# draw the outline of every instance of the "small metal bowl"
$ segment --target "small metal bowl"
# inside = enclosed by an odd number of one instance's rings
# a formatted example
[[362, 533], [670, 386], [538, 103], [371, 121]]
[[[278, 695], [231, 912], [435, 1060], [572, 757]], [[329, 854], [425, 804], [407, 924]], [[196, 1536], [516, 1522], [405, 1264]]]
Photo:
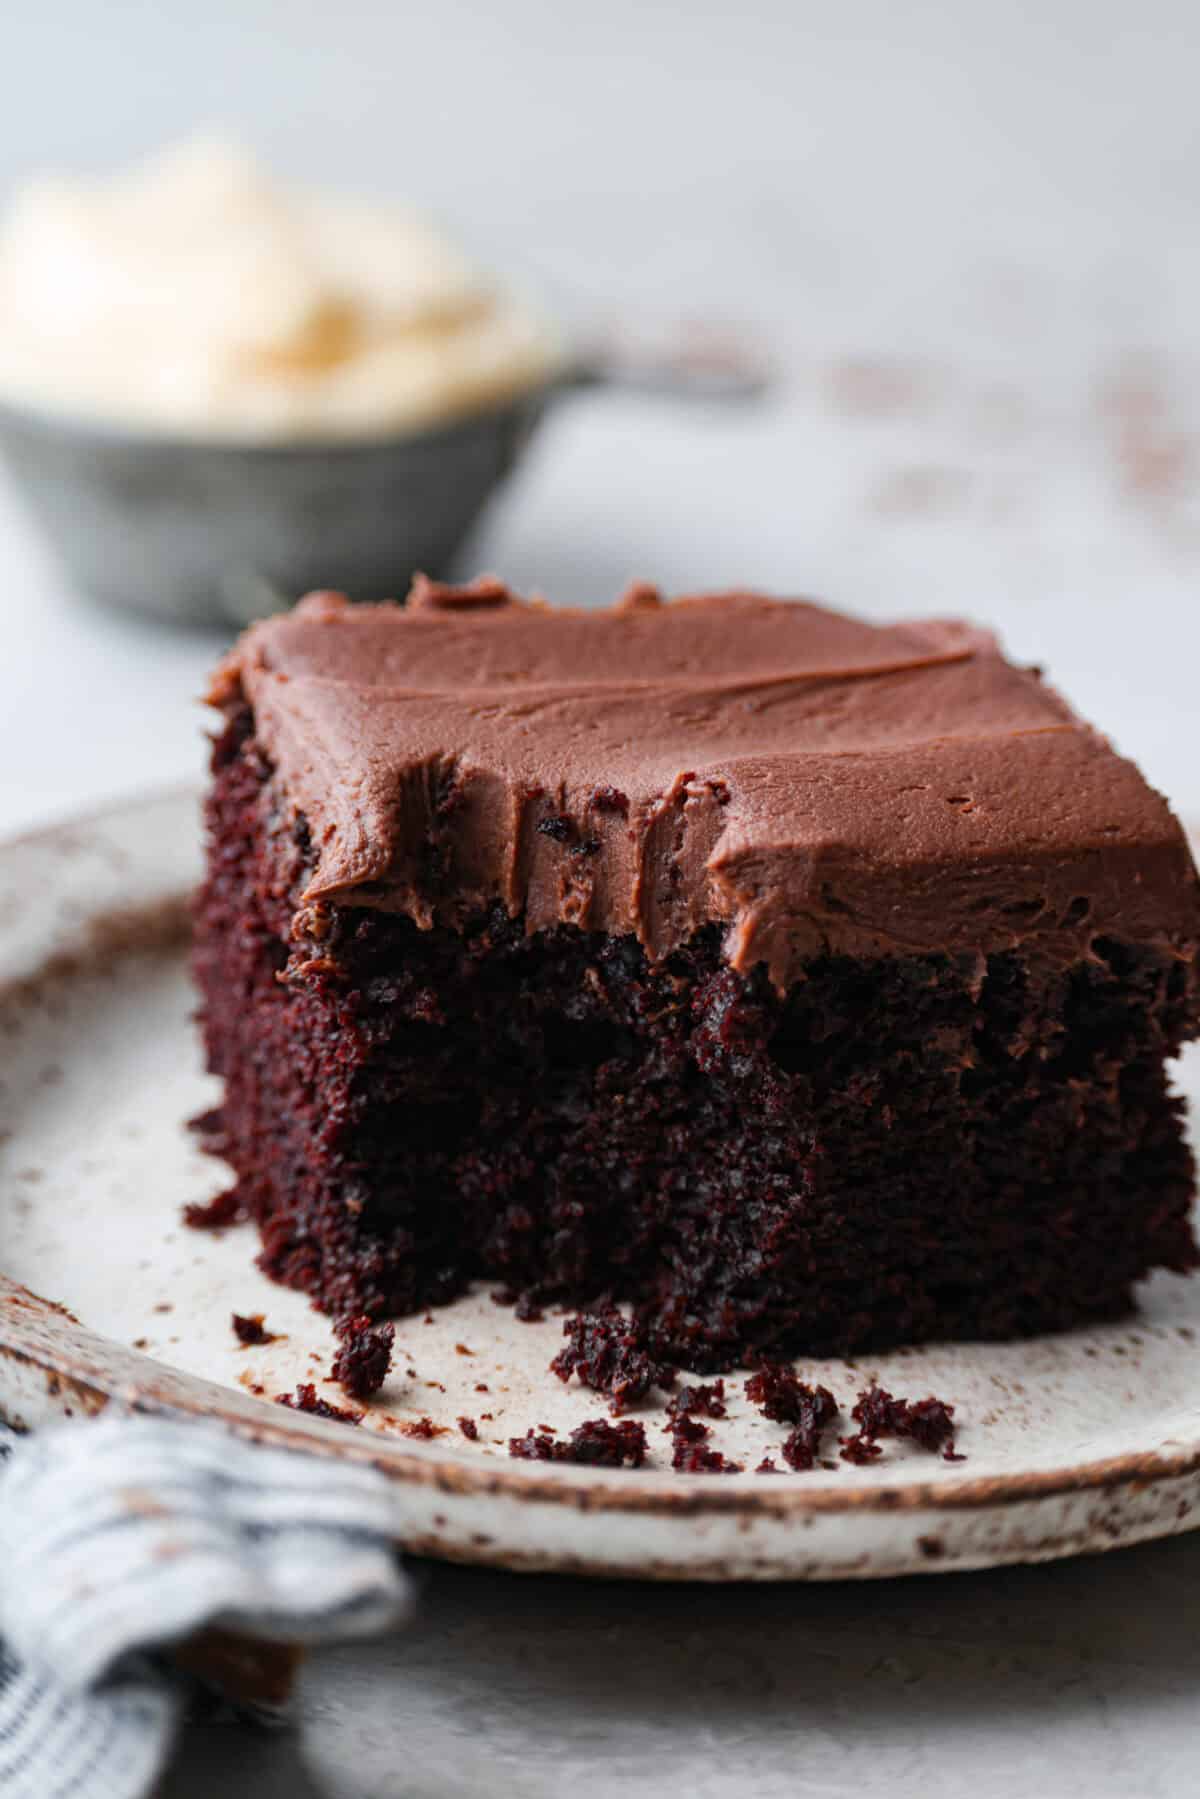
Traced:
[[558, 375], [499, 406], [435, 428], [377, 439], [282, 443], [219, 441], [114, 426], [0, 401], [0, 456], [75, 585], [100, 601], [182, 623], [238, 627], [287, 606], [311, 589], [335, 585], [362, 600], [403, 594], [415, 572], [442, 573], [492, 494], [511, 470], [549, 403], [578, 386], [613, 385], [720, 403], [754, 398], [766, 387], [766, 370], [748, 355], [685, 344], [647, 354], [616, 347], [576, 359]]
[[282, 608], [313, 587], [340, 586], [363, 600], [403, 593], [414, 570], [442, 571], [497, 486], [511, 470], [554, 389], [530, 391], [499, 409], [403, 437], [323, 443], [249, 443], [181, 438], [118, 428], [0, 403], [0, 448], [15, 484], [77, 587], [104, 602], [179, 622], [238, 626]]

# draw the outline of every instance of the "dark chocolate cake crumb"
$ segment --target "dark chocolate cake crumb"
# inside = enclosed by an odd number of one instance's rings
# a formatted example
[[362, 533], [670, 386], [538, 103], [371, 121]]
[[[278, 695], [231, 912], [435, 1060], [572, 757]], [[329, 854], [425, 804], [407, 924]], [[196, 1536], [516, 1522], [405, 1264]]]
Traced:
[[509, 1455], [513, 1458], [546, 1461], [564, 1459], [560, 1453], [564, 1446], [558, 1444], [549, 1431], [536, 1431], [531, 1428], [526, 1431], [524, 1437], [509, 1438]]
[[946, 1460], [962, 1460], [966, 1458], [956, 1453], [954, 1439], [954, 1407], [931, 1396], [908, 1406], [907, 1434], [918, 1446], [930, 1453], [943, 1452]]
[[437, 1425], [426, 1415], [417, 1420], [402, 1422], [399, 1427], [403, 1435], [420, 1440], [430, 1440], [445, 1433], [447, 1427]]
[[856, 1435], [842, 1440], [842, 1459], [862, 1464], [881, 1455], [879, 1439], [885, 1437], [906, 1438], [928, 1453], [941, 1453], [947, 1461], [966, 1460], [955, 1449], [954, 1407], [932, 1396], [915, 1402], [896, 1397], [875, 1384], [858, 1393], [851, 1415], [860, 1428]]
[[642, 1326], [627, 1317], [610, 1301], [565, 1319], [563, 1329], [568, 1343], [550, 1363], [551, 1370], [566, 1383], [574, 1373], [581, 1384], [611, 1397], [611, 1409], [616, 1415], [645, 1399], [652, 1387], [670, 1388], [675, 1382], [675, 1370], [654, 1353]]
[[746, 1394], [769, 1420], [791, 1424], [795, 1427], [783, 1444], [781, 1452], [788, 1465], [798, 1471], [808, 1471], [818, 1464], [822, 1434], [838, 1416], [838, 1406], [829, 1390], [823, 1386], [813, 1387], [804, 1383], [787, 1364], [765, 1361], [745, 1383]]
[[558, 1441], [548, 1427], [527, 1431], [524, 1437], [509, 1439], [509, 1455], [516, 1458], [606, 1467], [641, 1467], [645, 1459], [646, 1441], [644, 1426], [635, 1420], [614, 1424], [604, 1419], [586, 1421], [574, 1430], [565, 1442]]
[[364, 1413], [333, 1406], [318, 1395], [312, 1383], [297, 1384], [294, 1394], [276, 1396], [276, 1403], [318, 1417], [354, 1425], [361, 1424]]
[[781, 1446], [781, 1452], [788, 1465], [796, 1471], [809, 1471], [816, 1465], [819, 1456], [822, 1435], [837, 1420], [839, 1409], [829, 1389], [820, 1386], [806, 1389], [795, 1397], [795, 1426]]
[[478, 1428], [475, 1420], [467, 1416], [460, 1416], [457, 1421], [461, 1434], [470, 1441], [476, 1441], [478, 1437]]
[[730, 1461], [720, 1452], [707, 1446], [711, 1431], [695, 1414], [699, 1412], [710, 1417], [725, 1417], [724, 1382], [718, 1381], [709, 1386], [684, 1387], [667, 1408], [669, 1421], [665, 1428], [672, 1438], [672, 1468], [679, 1473], [736, 1473], [742, 1471], [742, 1465]]
[[539, 821], [536, 828], [538, 832], [560, 843], [569, 841], [574, 832], [571, 819], [565, 815], [552, 815]]
[[901, 1399], [897, 1399], [883, 1388], [873, 1385], [858, 1393], [851, 1414], [853, 1421], [859, 1425], [861, 1435], [872, 1440], [887, 1436], [899, 1436], [906, 1433], [907, 1403]]
[[[689, 1440], [677, 1434], [674, 1442], [672, 1465], [674, 1471], [684, 1473], [720, 1473], [735, 1474], [743, 1471], [743, 1465], [729, 1460], [723, 1453], [708, 1446], [705, 1442]], [[691, 1419], [680, 1422], [698, 1431], [706, 1438], [709, 1434], [708, 1429]]]
[[569, 1460], [576, 1463], [600, 1466], [638, 1468], [644, 1463], [646, 1449], [645, 1429], [641, 1423], [629, 1420], [614, 1425], [603, 1418], [584, 1422], [571, 1433], [567, 1446]]
[[393, 1323], [373, 1324], [368, 1315], [349, 1315], [337, 1321], [334, 1328], [341, 1345], [331, 1365], [330, 1376], [351, 1396], [360, 1400], [367, 1400], [383, 1386], [391, 1360], [396, 1329]]
[[756, 1467], [754, 1472], [758, 1474], [774, 1474], [780, 1472], [775, 1462], [769, 1457], [765, 1457]]
[[664, 1428], [670, 1431], [675, 1420], [684, 1416], [703, 1416], [714, 1419], [726, 1418], [727, 1410], [724, 1402], [725, 1384], [721, 1378], [708, 1385], [683, 1386], [667, 1406], [667, 1413], [670, 1423]]
[[796, 1423], [800, 1421], [800, 1407], [802, 1400], [811, 1396], [813, 1389], [801, 1381], [788, 1364], [764, 1360], [757, 1370], [745, 1383], [746, 1396], [760, 1409], [765, 1417], [776, 1422]]
[[227, 1189], [208, 1202], [190, 1202], [183, 1207], [183, 1220], [187, 1227], [198, 1230], [218, 1230], [230, 1227], [240, 1222], [246, 1216], [240, 1191], [236, 1185]]
[[266, 1345], [277, 1340], [278, 1334], [265, 1329], [265, 1314], [240, 1315], [235, 1312], [231, 1316], [232, 1329], [243, 1347]]
[[839, 1453], [842, 1460], [857, 1465], [866, 1465], [882, 1456], [882, 1448], [879, 1442], [859, 1434], [842, 1439]]

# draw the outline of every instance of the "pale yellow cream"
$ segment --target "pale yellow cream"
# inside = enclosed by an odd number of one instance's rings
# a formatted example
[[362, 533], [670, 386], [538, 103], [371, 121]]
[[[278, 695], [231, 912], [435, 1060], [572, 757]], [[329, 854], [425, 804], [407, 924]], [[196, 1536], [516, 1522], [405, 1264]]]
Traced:
[[277, 441], [373, 437], [420, 428], [491, 407], [552, 377], [563, 357], [559, 338], [547, 321], [482, 276], [422, 220], [390, 205], [319, 192], [295, 192], [272, 181], [242, 149], [219, 139], [200, 138], [103, 183], [40, 178], [18, 192], [0, 229], [0, 395], [29, 405], [189, 437]]

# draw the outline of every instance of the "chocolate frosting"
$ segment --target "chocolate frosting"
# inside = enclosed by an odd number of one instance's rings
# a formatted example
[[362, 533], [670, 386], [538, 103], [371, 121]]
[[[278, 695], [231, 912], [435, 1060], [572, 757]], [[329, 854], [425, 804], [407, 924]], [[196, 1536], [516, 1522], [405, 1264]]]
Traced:
[[491, 579], [452, 589], [418, 578], [407, 604], [353, 607], [340, 594], [312, 594], [292, 612], [251, 627], [218, 673], [209, 698], [226, 709], [249, 701], [259, 742], [275, 768], [275, 802], [307, 821], [317, 862], [302, 903], [367, 904], [454, 926], [498, 900], [533, 931], [562, 923], [634, 936], [657, 959], [707, 923], [722, 925], [728, 962], [743, 972], [760, 962], [784, 989], [814, 954], [979, 953], [1019, 947], [1063, 962], [1089, 956], [1098, 937], [1156, 944], [1191, 962], [1200, 936], [1200, 886], [1183, 834], [1163, 799], [1037, 675], [1005, 661], [993, 637], [957, 620], [871, 625], [815, 606], [740, 592], [664, 601], [639, 585], [610, 610], [566, 610], [520, 600]]

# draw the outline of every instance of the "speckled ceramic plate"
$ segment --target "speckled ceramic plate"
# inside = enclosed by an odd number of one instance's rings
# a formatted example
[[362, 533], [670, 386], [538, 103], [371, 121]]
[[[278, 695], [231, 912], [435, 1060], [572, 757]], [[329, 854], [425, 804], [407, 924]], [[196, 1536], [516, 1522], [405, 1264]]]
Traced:
[[[673, 1475], [659, 1412], [644, 1413], [652, 1455], [642, 1471], [593, 1471], [510, 1459], [507, 1439], [541, 1423], [565, 1430], [604, 1411], [597, 1397], [549, 1374], [562, 1320], [522, 1325], [483, 1288], [429, 1317], [399, 1320], [392, 1374], [358, 1428], [309, 1418], [270, 1403], [303, 1380], [344, 1404], [338, 1388], [321, 1384], [333, 1346], [328, 1321], [255, 1270], [253, 1232], [197, 1233], [180, 1222], [183, 1205], [215, 1195], [227, 1175], [199, 1151], [184, 1122], [217, 1098], [197, 1055], [185, 961], [186, 904], [199, 859], [195, 796], [175, 793], [0, 849], [0, 1411], [24, 1425], [90, 1413], [105, 1405], [220, 1419], [241, 1435], [374, 1462], [395, 1482], [398, 1538], [420, 1552], [513, 1567], [676, 1578], [825, 1578], [893, 1574], [1049, 1558], [1181, 1531], [1200, 1521], [1200, 1283], [1163, 1277], [1148, 1284], [1141, 1316], [1123, 1326], [1015, 1345], [934, 1347], [860, 1361], [805, 1364], [847, 1406], [873, 1376], [904, 1396], [937, 1393], [957, 1406], [965, 1462], [950, 1464], [901, 1445], [861, 1470], [840, 1462], [808, 1474]], [[714, 1426], [713, 1445], [752, 1469], [783, 1434], [751, 1408], [733, 1377], [727, 1418]], [[243, 1349], [231, 1331], [231, 1313], [264, 1313], [275, 1342]], [[1200, 1093], [1200, 1062], [1181, 1074]], [[477, 1441], [462, 1436], [459, 1418], [475, 1422]]]

